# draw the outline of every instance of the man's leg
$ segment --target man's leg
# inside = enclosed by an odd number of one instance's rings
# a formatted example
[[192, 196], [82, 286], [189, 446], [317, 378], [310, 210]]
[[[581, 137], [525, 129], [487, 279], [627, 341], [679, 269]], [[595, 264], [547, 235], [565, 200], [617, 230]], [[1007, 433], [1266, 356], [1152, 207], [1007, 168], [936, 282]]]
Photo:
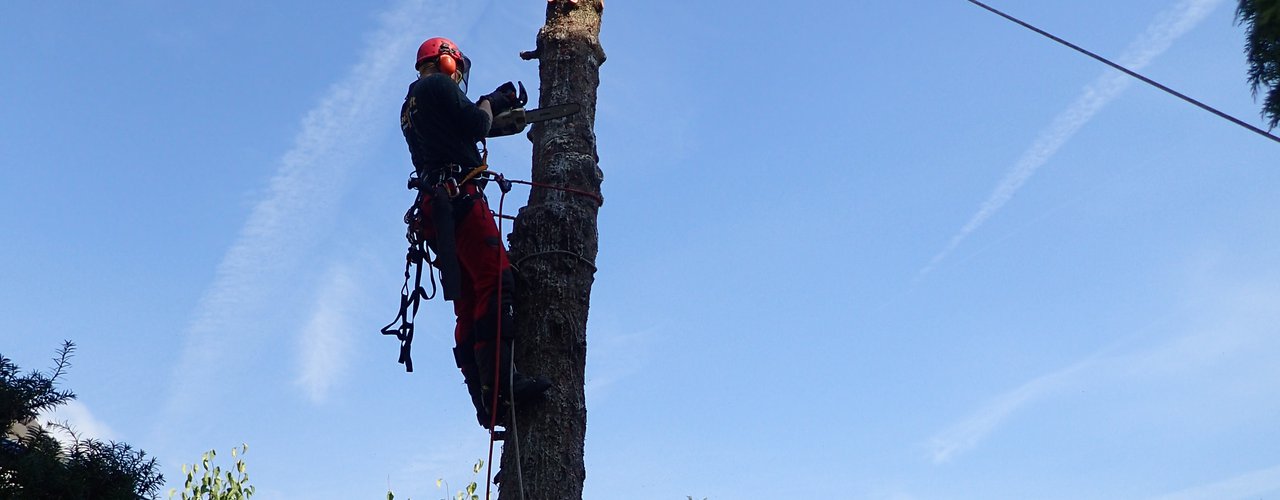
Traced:
[[[472, 317], [474, 324], [474, 355], [484, 387], [486, 405], [492, 406], [492, 389], [496, 384], [502, 397], [513, 392], [519, 400], [530, 400], [542, 394], [551, 384], [544, 379], [525, 377], [514, 370], [512, 340], [518, 336], [514, 320], [514, 293], [515, 283], [501, 238], [486, 201], [468, 185], [469, 192], [473, 193], [474, 199], [459, 222], [456, 240], [461, 266], [474, 294]], [[499, 422], [505, 417], [505, 411], [498, 411]], [[509, 384], [515, 391], [508, 391]]]
[[[452, 298], [456, 318], [454, 354], [456, 365], [462, 373], [480, 425], [488, 427], [491, 421], [484, 399], [483, 383], [474, 355], [474, 321], [475, 299], [474, 288], [466, 274], [458, 272], [457, 289], [446, 295], [446, 300]], [[441, 254], [435, 221], [434, 210], [441, 205], [433, 202], [438, 192], [433, 189], [421, 193], [418, 218], [412, 227], [420, 239], [426, 241], [439, 258]], [[448, 238], [449, 244], [454, 244], [455, 248], [447, 253], [453, 256], [458, 250], [452, 238]], [[452, 213], [449, 213], [448, 230], [453, 231]]]
[[471, 313], [474, 309], [474, 299], [465, 277], [461, 280], [464, 285], [460, 296], [454, 303], [455, 312], [457, 319], [455, 329], [455, 347], [453, 351], [457, 365], [463, 375], [468, 392], [476, 412], [477, 421], [482, 426], [487, 428], [490, 424], [491, 420], [483, 390], [484, 383], [478, 363], [474, 356], [475, 348], [473, 339], [475, 327]]

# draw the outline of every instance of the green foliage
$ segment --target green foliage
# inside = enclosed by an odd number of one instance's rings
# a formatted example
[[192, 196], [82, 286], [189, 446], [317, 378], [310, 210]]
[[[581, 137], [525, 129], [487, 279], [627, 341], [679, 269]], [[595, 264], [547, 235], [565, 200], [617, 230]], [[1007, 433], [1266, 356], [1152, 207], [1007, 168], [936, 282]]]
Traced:
[[181, 500], [247, 500], [255, 493], [256, 488], [250, 484], [243, 456], [247, 451], [247, 443], [238, 448], [232, 448], [231, 455], [236, 459], [232, 470], [223, 472], [221, 466], [214, 464], [217, 451], [211, 450], [203, 454], [198, 464], [183, 464], [182, 469], [185, 477], [183, 490], [171, 489], [169, 493], [170, 498], [180, 493]]
[[1239, 0], [1237, 11], [1237, 22], [1246, 27], [1246, 51], [1248, 66], [1248, 79], [1255, 97], [1262, 89], [1266, 89], [1262, 114], [1268, 121], [1270, 128], [1274, 129], [1280, 122], [1280, 0]]
[[70, 366], [70, 358], [76, 349], [72, 342], [64, 341], [63, 347], [58, 351], [58, 356], [54, 358], [55, 367], [51, 376], [36, 371], [21, 376], [18, 366], [9, 359], [0, 355], [0, 430], [7, 432], [16, 424], [33, 421], [42, 412], [64, 404], [74, 399], [76, 395], [68, 390], [60, 390], [56, 388], [57, 379], [61, 377]]
[[[76, 397], [71, 391], [57, 389], [58, 380], [70, 366], [70, 359], [75, 349], [74, 343], [66, 341], [58, 352], [52, 373], [31, 372], [24, 375], [13, 361], [0, 354], [0, 498], [45, 499], [124, 499], [153, 498], [163, 482], [163, 476], [156, 471], [156, 461], [140, 450], [136, 451], [127, 444], [82, 438], [66, 423], [51, 423], [48, 430], [38, 424], [38, 414], [67, 403]], [[49, 429], [67, 435], [66, 444], [55, 438]]]
[[[473, 473], [473, 480], [466, 486], [464, 490], [458, 491], [454, 496], [454, 500], [480, 500], [480, 498], [476, 493], [479, 484], [474, 480], [474, 475], [478, 474], [483, 468], [484, 460], [477, 460], [472, 469]], [[442, 487], [448, 492], [449, 487], [443, 479], [438, 479], [436, 483], [438, 489]]]
[[[454, 494], [453, 500], [481, 500], [477, 492], [480, 484], [473, 477], [483, 469], [484, 460], [478, 460], [472, 467], [473, 479], [463, 490], [460, 490]], [[441, 478], [436, 480], [436, 485], [438, 489], [443, 488], [446, 492], [450, 489], [448, 482]], [[392, 491], [388, 491], [387, 496], [387, 500], [393, 500], [394, 498]]]

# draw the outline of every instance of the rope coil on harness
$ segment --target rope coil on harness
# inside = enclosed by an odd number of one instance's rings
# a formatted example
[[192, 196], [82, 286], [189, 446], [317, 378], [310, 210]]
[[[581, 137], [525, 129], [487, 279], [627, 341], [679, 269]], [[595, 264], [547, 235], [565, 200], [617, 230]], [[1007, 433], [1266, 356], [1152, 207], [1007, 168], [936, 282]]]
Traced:
[[[419, 216], [421, 197], [420, 191], [412, 206], [405, 213], [404, 220], [408, 227], [406, 235], [409, 245], [406, 254], [406, 259], [399, 311], [395, 319], [381, 329], [382, 335], [393, 335], [401, 342], [398, 363], [404, 364], [407, 372], [414, 372], [411, 356], [411, 347], [414, 335], [414, 322], [422, 299], [430, 300], [435, 297], [437, 290], [434, 275], [427, 271], [432, 290], [429, 295], [422, 286], [423, 262], [434, 265], [425, 242], [419, 238], [414, 228]], [[411, 277], [413, 281], [413, 289], [408, 288]]]

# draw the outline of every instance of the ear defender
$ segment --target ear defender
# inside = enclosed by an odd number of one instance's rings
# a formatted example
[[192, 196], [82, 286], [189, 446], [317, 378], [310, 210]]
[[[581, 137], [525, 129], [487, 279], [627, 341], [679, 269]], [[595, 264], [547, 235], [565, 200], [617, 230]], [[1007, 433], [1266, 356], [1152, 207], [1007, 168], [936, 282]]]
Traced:
[[453, 76], [457, 70], [457, 61], [451, 56], [447, 54], [443, 54], [438, 57], [437, 67], [439, 71], [449, 76]]

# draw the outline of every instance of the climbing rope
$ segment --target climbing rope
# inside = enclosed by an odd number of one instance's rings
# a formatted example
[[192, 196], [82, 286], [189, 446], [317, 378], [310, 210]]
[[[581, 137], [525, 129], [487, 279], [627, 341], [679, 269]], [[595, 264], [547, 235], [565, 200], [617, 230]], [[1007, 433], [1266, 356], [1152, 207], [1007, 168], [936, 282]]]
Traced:
[[[499, 278], [496, 293], [498, 305], [496, 324], [496, 342], [493, 379], [494, 384], [490, 416], [489, 439], [486, 476], [491, 479], [486, 481], [485, 499], [489, 499], [493, 482], [492, 465], [494, 444], [499, 435], [496, 429], [501, 373], [502, 338], [501, 303], [503, 279]], [[504, 213], [505, 199], [513, 184], [519, 184], [558, 190], [586, 196], [596, 201], [598, 207], [604, 203], [602, 197], [594, 193], [573, 188], [529, 181], [506, 179], [502, 174], [487, 171], [487, 161], [467, 175], [464, 182], [483, 175], [498, 184], [501, 193], [497, 212], [493, 214], [497, 219], [498, 234], [501, 239], [505, 219], [511, 218]], [[510, 439], [503, 439], [514, 444], [517, 481], [521, 500], [525, 498], [518, 430], [516, 422], [516, 406], [514, 394], [508, 394], [507, 400], [509, 412], [507, 425], [510, 431]], [[575, 253], [567, 251], [550, 251], [536, 253], [522, 258], [520, 262], [537, 255], [556, 253], [572, 254], [595, 270], [595, 264]], [[511, 364], [508, 368], [508, 387], [514, 387], [514, 353], [512, 353]], [[499, 253], [497, 269], [501, 270], [502, 253]], [[511, 349], [515, 349], [513, 340]], [[487, 149], [484, 154], [487, 160]], [[518, 269], [514, 264], [512, 269]]]
[[590, 198], [596, 202], [598, 207], [603, 205], [604, 201], [600, 195], [583, 190], [563, 186], [559, 186], [545, 183], [511, 179], [506, 179], [499, 174], [492, 174], [503, 181], [513, 184], [519, 184], [563, 191], [578, 194]]
[[[492, 462], [493, 450], [497, 435], [496, 426], [497, 420], [500, 385], [502, 342], [502, 290], [503, 280], [500, 275], [497, 281], [496, 301], [498, 305], [496, 322], [496, 334], [494, 367], [492, 395], [492, 403], [490, 407], [490, 413], [489, 440], [486, 475], [491, 480], [486, 481], [486, 500], [490, 498], [492, 471]], [[500, 240], [503, 228], [502, 218], [503, 206], [507, 190], [502, 189], [499, 206], [498, 217], [498, 233]], [[512, 353], [512, 364], [508, 367], [509, 385], [513, 385], [514, 361], [514, 353]], [[514, 397], [508, 397], [511, 410], [510, 421], [514, 423]], [[502, 273], [502, 252], [498, 252], [497, 270]], [[517, 478], [520, 485], [522, 500], [523, 498], [523, 483], [522, 478]], [[512, 439], [518, 440], [518, 436], [513, 434]], [[517, 454], [516, 461], [520, 461]]]
[[1274, 141], [1280, 142], [1280, 138], [1270, 133], [1168, 87], [1123, 66], [1021, 20], [983, 3], [977, 0], [967, 0], [971, 3], [1058, 43], [1094, 59], [1154, 87], [1224, 119]]

